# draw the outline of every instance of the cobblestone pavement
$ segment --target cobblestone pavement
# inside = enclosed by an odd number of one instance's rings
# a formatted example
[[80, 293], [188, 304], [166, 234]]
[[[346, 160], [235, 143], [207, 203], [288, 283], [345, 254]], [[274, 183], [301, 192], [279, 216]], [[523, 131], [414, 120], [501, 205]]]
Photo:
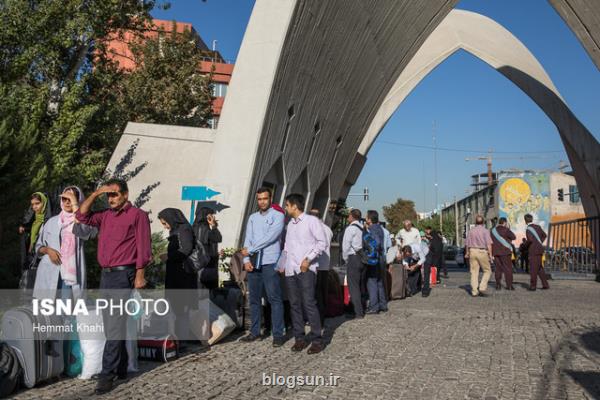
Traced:
[[[585, 281], [551, 281], [551, 291], [526, 292], [527, 275], [516, 275], [515, 292], [489, 290], [488, 298], [471, 298], [466, 291], [467, 273], [452, 273], [446, 287], [436, 287], [429, 298], [415, 297], [390, 303], [390, 312], [347, 322], [343, 317], [327, 320], [326, 327], [330, 342], [324, 352], [318, 355], [294, 354], [290, 352], [291, 340], [282, 348], [273, 348], [269, 340], [251, 344], [236, 342], [234, 337], [208, 350], [185, 355], [176, 361], [166, 364], [144, 363], [146, 371], [120, 384], [105, 398], [124, 399], [163, 399], [215, 398], [234, 399], [279, 398], [384, 399], [587, 399], [600, 398], [600, 283]], [[63, 379], [57, 382], [16, 394], [17, 399], [71, 399], [86, 398], [92, 394], [95, 382]], [[305, 386], [293, 388], [263, 385], [263, 374], [272, 377], [273, 373], [283, 376], [322, 375], [327, 383], [331, 374], [339, 376], [336, 386]]]

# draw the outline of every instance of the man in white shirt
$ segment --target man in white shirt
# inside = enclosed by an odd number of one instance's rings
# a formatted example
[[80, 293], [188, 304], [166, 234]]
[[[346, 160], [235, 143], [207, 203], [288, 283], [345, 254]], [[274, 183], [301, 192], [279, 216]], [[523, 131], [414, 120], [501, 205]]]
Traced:
[[380, 224], [383, 230], [384, 234], [384, 244], [383, 242], [384, 250], [384, 254], [387, 254], [388, 249], [392, 246], [392, 237], [391, 233], [387, 230], [385, 222], [380, 222]]
[[412, 245], [412, 244], [421, 242], [421, 238], [419, 230], [415, 228], [410, 220], [405, 220], [403, 224], [404, 224], [404, 228], [401, 229], [396, 236], [397, 242], [400, 242], [402, 246]]
[[328, 278], [330, 267], [330, 248], [333, 235], [331, 228], [322, 221], [319, 209], [311, 209], [309, 213], [320, 220], [327, 239], [327, 245], [326, 249], [319, 257], [318, 261], [317, 276], [316, 293], [317, 306], [321, 320], [321, 324], [323, 325], [325, 317], [328, 289]]
[[[327, 238], [321, 222], [313, 216], [304, 213], [305, 198], [300, 194], [291, 194], [286, 197], [285, 203], [286, 213], [292, 219], [288, 222], [283, 258], [280, 266], [285, 272], [286, 287], [291, 309], [293, 330], [295, 341], [291, 351], [298, 352], [307, 347], [309, 342], [312, 342], [307, 354], [313, 354], [321, 352], [323, 348], [320, 316], [317, 307], [315, 295], [316, 279], [319, 256], [327, 249]], [[304, 315], [306, 315], [311, 329], [307, 338], [305, 335], [305, 322]]]
[[426, 257], [428, 253], [428, 248], [419, 242], [404, 246], [402, 249], [403, 253], [403, 264], [408, 272], [408, 284], [411, 296], [416, 294], [419, 291], [418, 282], [421, 275], [421, 269], [424, 265], [426, 261]]
[[351, 300], [353, 305], [355, 318], [364, 318], [365, 313], [362, 301], [362, 294], [361, 289], [366, 278], [365, 274], [366, 272], [365, 266], [362, 262], [358, 254], [362, 249], [363, 227], [360, 222], [362, 216], [360, 210], [356, 209], [352, 209], [348, 216], [349, 225], [345, 229], [342, 244], [342, 256], [347, 268], [347, 282]]

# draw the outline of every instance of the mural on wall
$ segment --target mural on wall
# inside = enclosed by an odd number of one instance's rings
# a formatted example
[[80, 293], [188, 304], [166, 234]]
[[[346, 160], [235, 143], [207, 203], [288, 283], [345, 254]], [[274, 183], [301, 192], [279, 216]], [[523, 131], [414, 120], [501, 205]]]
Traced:
[[509, 225], [517, 237], [518, 243], [525, 237], [526, 225], [524, 219], [524, 215], [529, 213], [533, 216], [534, 222], [540, 225], [543, 229], [547, 231], [550, 218], [550, 187], [548, 174], [519, 173], [502, 175], [499, 180], [499, 216], [507, 218]]

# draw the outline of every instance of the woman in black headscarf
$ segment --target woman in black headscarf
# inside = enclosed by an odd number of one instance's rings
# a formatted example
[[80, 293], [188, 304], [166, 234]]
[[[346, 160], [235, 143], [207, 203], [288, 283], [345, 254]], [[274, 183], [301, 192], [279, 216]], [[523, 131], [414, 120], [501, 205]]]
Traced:
[[215, 211], [207, 207], [202, 207], [197, 210], [194, 221], [193, 230], [196, 240], [196, 245], [199, 249], [201, 245], [210, 258], [210, 262], [200, 273], [199, 281], [202, 286], [207, 289], [213, 289], [218, 287], [218, 269], [219, 255], [218, 244], [222, 241], [222, 237], [218, 228], [218, 224], [215, 215]]
[[169, 232], [166, 262], [166, 266], [165, 289], [193, 289], [197, 288], [197, 277], [195, 273], [188, 272], [184, 266], [184, 262], [191, 253], [194, 247], [194, 234], [191, 226], [183, 214], [179, 209], [171, 208], [166, 208], [159, 212], [158, 217], [163, 225]]

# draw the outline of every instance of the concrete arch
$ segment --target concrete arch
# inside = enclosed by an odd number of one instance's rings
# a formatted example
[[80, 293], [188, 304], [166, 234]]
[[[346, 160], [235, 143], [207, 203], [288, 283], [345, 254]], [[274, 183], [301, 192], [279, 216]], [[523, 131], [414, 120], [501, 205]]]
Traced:
[[[153, 193], [145, 208], [154, 213], [165, 207], [190, 208], [189, 202], [181, 197], [182, 186], [206, 185], [220, 193], [215, 199], [230, 206], [219, 215], [224, 247], [240, 245], [244, 234], [245, 219], [255, 208], [255, 189], [264, 182], [277, 188], [277, 197], [281, 198], [291, 190], [292, 184], [306, 170], [309, 193], [316, 193], [325, 178], [329, 178], [330, 199], [345, 198], [367, 160], [358, 150], [372, 122], [393, 86], [424, 43], [459, 0], [257, 0], [246, 29], [217, 130], [149, 124], [129, 124], [108, 166], [112, 170], [134, 141], [140, 139], [136, 154], [148, 167], [128, 183], [131, 192], [142, 192], [150, 182], [163, 182]], [[535, 79], [522, 69], [498, 64], [497, 69], [529, 94], [554, 121], [562, 120], [560, 132], [582, 191], [582, 199], [588, 211], [594, 200], [591, 195], [600, 197], [598, 144], [570, 112], [549, 80], [539, 73]], [[584, 44], [591, 57], [597, 61], [598, 17], [600, 10], [597, 0], [549, 0]], [[176, 154], [185, 164], [164, 165], [165, 154]], [[162, 229], [156, 219], [152, 225], [155, 230]], [[496, 60], [495, 54], [486, 54], [487, 60]], [[457, 33], [471, 28], [457, 26]], [[320, 130], [315, 140], [315, 129], [317, 123]]]
[[597, 167], [599, 163], [600, 149], [598, 143], [588, 130], [580, 123], [568, 107], [545, 70], [532, 53], [518, 39], [502, 26], [493, 20], [480, 14], [462, 10], [452, 10], [427, 39], [400, 75], [386, 97], [370, 125], [358, 149], [359, 154], [366, 156], [373, 143], [391, 116], [418, 84], [434, 69], [454, 53], [462, 49], [485, 62], [515, 84], [538, 105], [555, 124], [574, 168], [576, 177], [582, 194], [587, 191], [584, 206], [589, 216], [599, 214], [596, 191], [600, 184]]

